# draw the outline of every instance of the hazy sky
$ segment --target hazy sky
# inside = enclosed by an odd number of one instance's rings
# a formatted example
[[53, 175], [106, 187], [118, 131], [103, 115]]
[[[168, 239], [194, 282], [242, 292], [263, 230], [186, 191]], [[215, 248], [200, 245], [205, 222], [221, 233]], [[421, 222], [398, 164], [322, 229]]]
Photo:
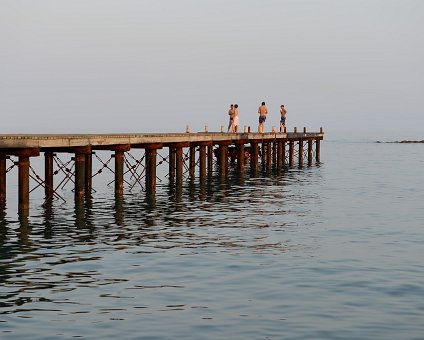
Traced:
[[221, 125], [227, 125], [229, 103], [239, 103], [240, 124], [257, 128], [257, 109], [261, 101], [266, 101], [269, 111], [266, 130], [279, 123], [279, 105], [284, 103], [288, 111], [287, 124], [289, 129], [306, 126], [310, 130], [318, 130], [321, 125], [327, 133], [344, 131], [388, 133], [397, 129], [399, 134], [420, 133], [424, 127], [423, 97], [424, 93], [424, 1], [414, 0], [123, 0], [0, 0], [0, 91], [1, 133], [126, 132], [184, 132], [187, 124], [194, 131], [201, 131], [207, 124], [210, 131], [218, 131]]

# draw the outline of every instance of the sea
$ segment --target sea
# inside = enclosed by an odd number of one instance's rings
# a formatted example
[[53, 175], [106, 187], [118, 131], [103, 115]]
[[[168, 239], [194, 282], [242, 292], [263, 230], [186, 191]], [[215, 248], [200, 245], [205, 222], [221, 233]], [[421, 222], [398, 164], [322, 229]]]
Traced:
[[[374, 140], [325, 138], [321, 145], [321, 163], [277, 172], [261, 169], [253, 176], [246, 165], [246, 175], [240, 176], [231, 168], [228, 177], [223, 179], [215, 173], [205, 180], [185, 178], [180, 189], [171, 184], [165, 170], [158, 170], [157, 189], [155, 196], [146, 194], [143, 181], [133, 174], [126, 174], [125, 194], [115, 198], [109, 154], [97, 154], [93, 182], [93, 197], [81, 203], [75, 203], [71, 178], [66, 179], [65, 172], [71, 165], [70, 158], [61, 160], [65, 170], [58, 198], [45, 202], [43, 190], [32, 178], [29, 217], [17, 214], [17, 170], [13, 167], [8, 174], [8, 196], [6, 204], [0, 211], [0, 339], [7, 339], [379, 339], [424, 339], [424, 144], [378, 143]], [[43, 173], [40, 158], [33, 160], [33, 178]], [[166, 165], [166, 149], [158, 159]], [[132, 165], [139, 156], [133, 154]]]

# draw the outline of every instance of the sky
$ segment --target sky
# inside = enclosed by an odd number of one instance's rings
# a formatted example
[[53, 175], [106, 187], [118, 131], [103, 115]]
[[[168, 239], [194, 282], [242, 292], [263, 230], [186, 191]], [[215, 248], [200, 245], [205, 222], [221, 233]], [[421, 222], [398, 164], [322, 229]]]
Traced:
[[294, 126], [316, 132], [321, 126], [327, 134], [339, 135], [391, 135], [424, 137], [423, 91], [424, 87], [424, 1], [415, 0], [53, 0], [0, 0], [0, 133], [73, 133], [184, 132], [189, 124], [191, 132], [203, 131], [206, 125], [209, 131], [220, 131], [220, 127], [228, 125], [228, 109], [231, 102], [239, 105], [240, 124], [257, 130], [258, 106], [265, 100], [269, 112], [265, 130], [279, 125], [279, 105], [284, 104], [287, 110], [287, 129], [292, 130]]

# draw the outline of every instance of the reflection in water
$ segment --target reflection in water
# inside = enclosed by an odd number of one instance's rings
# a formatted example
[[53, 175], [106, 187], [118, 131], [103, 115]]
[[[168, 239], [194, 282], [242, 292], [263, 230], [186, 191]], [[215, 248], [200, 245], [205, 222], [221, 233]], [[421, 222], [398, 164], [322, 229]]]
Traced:
[[[283, 254], [300, 246], [291, 244], [282, 232], [297, 225], [307, 209], [320, 199], [313, 191], [310, 196], [297, 192], [305, 183], [320, 180], [316, 173], [310, 176], [305, 172], [287, 172], [280, 176], [273, 177], [260, 173], [258, 178], [242, 176], [231, 170], [228, 177], [218, 175], [191, 179], [180, 185], [158, 185], [156, 193], [131, 193], [119, 195], [99, 189], [93, 196], [72, 204], [55, 201], [44, 201], [40, 206], [39, 215], [20, 216], [17, 222], [7, 221], [5, 208], [0, 210], [1, 263], [0, 278], [4, 291], [0, 293], [0, 315], [21, 314], [24, 307], [32, 315], [38, 311], [59, 311], [63, 315], [74, 315], [84, 309], [94, 309], [96, 313], [107, 313], [115, 307], [113, 301], [109, 307], [106, 299], [138, 298], [128, 290], [182, 290], [190, 285], [182, 277], [181, 284], [167, 280], [166, 273], [175, 269], [167, 267], [157, 274], [156, 268], [166, 263], [189, 261], [193, 255], [212, 254], [211, 259], [229, 254]], [[185, 304], [165, 303], [158, 310], [182, 310], [188, 308]], [[124, 284], [119, 290], [108, 291], [106, 287]], [[304, 200], [310, 203], [300, 210], [297, 203]], [[99, 298], [109, 308], [97, 306]], [[166, 306], [183, 306], [175, 309]], [[184, 264], [179, 270], [186, 270]]]

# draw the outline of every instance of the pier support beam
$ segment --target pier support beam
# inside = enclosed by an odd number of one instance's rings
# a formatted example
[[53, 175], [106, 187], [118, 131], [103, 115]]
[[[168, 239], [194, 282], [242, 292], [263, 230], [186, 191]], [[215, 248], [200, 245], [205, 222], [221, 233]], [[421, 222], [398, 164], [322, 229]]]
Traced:
[[145, 167], [146, 175], [145, 179], [146, 187], [146, 191], [149, 193], [154, 193], [156, 188], [156, 167], [157, 153], [157, 149], [155, 148], [146, 148], [145, 151]]
[[196, 157], [196, 146], [194, 145], [190, 145], [189, 162], [189, 174], [191, 178], [194, 178], [195, 171]]
[[244, 172], [244, 160], [245, 146], [245, 141], [237, 141], [236, 143], [237, 161], [237, 171], [240, 175], [241, 174]]
[[258, 161], [259, 151], [258, 142], [253, 140], [250, 143], [250, 161], [251, 171], [253, 174], [257, 174], [258, 170]]
[[1, 154], [0, 152], [0, 202], [2, 202], [6, 200], [6, 182], [7, 184], [6, 177], [6, 163], [7, 157], [5, 154]]
[[183, 147], [181, 146], [177, 146], [176, 149], [176, 178], [177, 184], [181, 185], [183, 180]]
[[199, 174], [201, 178], [207, 177], [206, 176], [206, 146], [204, 145], [200, 145], [199, 148], [200, 148], [199, 153], [200, 163], [199, 170]]
[[292, 168], [294, 167], [294, 141], [289, 141], [289, 167]]
[[47, 199], [52, 197], [54, 191], [54, 187], [53, 176], [54, 175], [53, 168], [53, 152], [49, 151], [48, 152], [44, 152], [45, 162], [45, 180], [44, 178], [45, 184], [45, 198]]
[[174, 181], [175, 177], [176, 158], [176, 148], [171, 146], [169, 148], [169, 177], [170, 181]]
[[312, 140], [308, 140], [308, 166], [312, 166], [313, 158], [313, 142]]
[[299, 144], [298, 155], [299, 161], [298, 159], [299, 164], [299, 168], [302, 168], [303, 166], [303, 141], [301, 138], [298, 142]]
[[85, 194], [87, 195], [91, 195], [92, 189], [92, 153], [91, 151], [85, 154]]
[[320, 140], [318, 139], [314, 142], [316, 142], [316, 162], [319, 163], [320, 161]]
[[270, 171], [272, 168], [272, 142], [267, 142], [266, 145], [266, 163], [267, 171]]
[[218, 158], [219, 167], [220, 175], [223, 177], [227, 176], [228, 172], [228, 147], [229, 143], [219, 143], [219, 147]]
[[116, 150], [114, 155], [115, 163], [115, 194], [118, 195], [122, 195], [124, 190], [124, 151], [120, 151]]
[[18, 185], [19, 187], [18, 191], [19, 212], [27, 212], [29, 209], [29, 172], [30, 162], [28, 156], [19, 156], [18, 165]]
[[213, 145], [211, 145], [207, 147], [207, 160], [208, 174], [211, 175], [212, 175], [213, 171]]
[[86, 178], [85, 173], [85, 154], [83, 153], [76, 153], [74, 157], [75, 167], [75, 199], [79, 201], [79, 200], [83, 199], [85, 192], [85, 182]]
[[284, 142], [280, 141], [278, 142], [277, 143], [277, 170], [278, 170], [282, 169], [283, 163], [283, 159], [284, 155], [283, 150], [283, 143]]

